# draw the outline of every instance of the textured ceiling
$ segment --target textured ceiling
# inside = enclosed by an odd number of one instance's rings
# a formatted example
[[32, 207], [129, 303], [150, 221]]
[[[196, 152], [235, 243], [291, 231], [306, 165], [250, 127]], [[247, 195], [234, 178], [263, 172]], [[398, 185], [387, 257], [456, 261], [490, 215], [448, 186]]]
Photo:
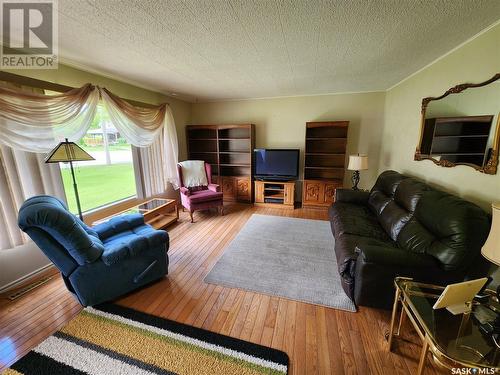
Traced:
[[500, 19], [500, 0], [315, 0], [305, 1], [237, 0], [59, 0], [59, 47], [61, 60], [166, 93], [175, 92], [182, 98], [193, 100], [211, 100], [320, 94], [346, 92], [385, 90]]

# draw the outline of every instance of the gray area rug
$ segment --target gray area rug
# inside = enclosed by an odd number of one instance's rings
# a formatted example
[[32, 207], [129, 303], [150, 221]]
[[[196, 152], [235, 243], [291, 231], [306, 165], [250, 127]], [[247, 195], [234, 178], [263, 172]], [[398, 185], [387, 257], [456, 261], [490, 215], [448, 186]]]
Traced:
[[356, 311], [355, 305], [346, 295], [341, 286], [334, 250], [334, 241], [328, 221], [313, 220], [253, 214], [205, 278], [205, 282], [254, 291], [262, 293], [325, 306], [348, 311]]

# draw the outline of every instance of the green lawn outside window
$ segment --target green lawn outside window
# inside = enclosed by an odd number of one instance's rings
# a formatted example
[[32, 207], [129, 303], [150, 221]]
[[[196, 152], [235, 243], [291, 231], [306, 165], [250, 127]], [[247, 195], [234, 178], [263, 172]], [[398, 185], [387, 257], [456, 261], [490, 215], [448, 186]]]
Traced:
[[[104, 205], [136, 195], [136, 190], [133, 163], [120, 163], [122, 164], [80, 166], [75, 168], [75, 174], [77, 182], [82, 211], [84, 212]], [[71, 212], [77, 213], [77, 209], [76, 204], [70, 170], [69, 168], [61, 168], [62, 175], [67, 201]]]

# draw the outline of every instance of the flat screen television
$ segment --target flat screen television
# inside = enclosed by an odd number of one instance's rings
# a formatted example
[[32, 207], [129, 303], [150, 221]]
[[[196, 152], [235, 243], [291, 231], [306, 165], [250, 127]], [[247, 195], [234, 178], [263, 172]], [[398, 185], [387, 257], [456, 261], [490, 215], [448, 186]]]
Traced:
[[294, 180], [298, 179], [299, 169], [299, 159], [300, 149], [254, 149], [255, 172], [254, 175], [256, 179], [267, 180], [275, 180], [279, 181]]

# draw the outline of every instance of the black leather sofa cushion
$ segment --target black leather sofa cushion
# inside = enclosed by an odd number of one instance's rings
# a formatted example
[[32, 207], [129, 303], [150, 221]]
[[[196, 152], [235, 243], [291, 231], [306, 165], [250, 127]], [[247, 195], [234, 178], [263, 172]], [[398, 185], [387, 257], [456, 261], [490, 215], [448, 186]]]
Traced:
[[355, 190], [347, 189], [337, 189], [335, 192], [335, 200], [338, 202], [342, 202], [355, 204], [362, 205], [366, 206], [367, 205], [370, 194], [368, 191]]
[[[397, 185], [393, 183], [390, 191], [392, 195], [387, 197], [388, 201], [378, 216], [378, 221], [393, 241], [396, 241], [400, 232], [403, 228], [411, 219], [415, 210], [417, 204], [424, 192], [430, 189], [430, 187], [414, 179], [408, 178], [400, 179]], [[375, 185], [371, 193], [380, 194]], [[389, 174], [391, 181], [395, 181], [396, 179], [393, 174]], [[385, 176], [379, 180], [385, 181]], [[394, 191], [391, 189], [395, 187]]]
[[368, 202], [368, 206], [372, 209], [373, 213], [377, 216], [381, 215], [384, 209], [390, 201], [391, 202], [395, 194], [397, 188], [402, 180], [406, 179], [407, 177], [398, 173], [394, 171], [386, 171], [383, 175], [379, 176], [376, 183], [373, 187], [369, 195]]
[[359, 255], [359, 249], [357, 253], [357, 248], [372, 247], [392, 246], [396, 249], [396, 245], [390, 241], [379, 240], [375, 238], [350, 234], [343, 234], [336, 237], [335, 247], [335, 251], [338, 267], [338, 271], [341, 277], [342, 287], [348, 296], [352, 296], [354, 292], [354, 283], [356, 262]]
[[[490, 227], [490, 220], [483, 210], [467, 201], [440, 191], [430, 191], [424, 193], [415, 213], [416, 220], [421, 226], [414, 233], [422, 238], [431, 236], [434, 240], [422, 251], [437, 258], [444, 270], [458, 270], [466, 268], [478, 255], [488, 235]], [[403, 247], [415, 251], [408, 244], [402, 243]]]
[[433, 268], [438, 266], [438, 261], [433, 257], [429, 255], [420, 253], [413, 253], [397, 247], [378, 245], [366, 245], [361, 243], [356, 246], [356, 251], [363, 262], [368, 263], [376, 263], [382, 266], [393, 266]]
[[340, 202], [332, 206], [329, 212], [332, 228], [335, 234], [339, 235], [344, 234], [349, 234], [376, 238], [387, 241], [389, 238], [378, 222], [376, 217], [367, 206], [349, 203]]
[[395, 276], [417, 277], [422, 280], [440, 283], [462, 281], [467, 274], [479, 275], [485, 267], [479, 252], [488, 234], [490, 225], [488, 215], [477, 206], [447, 193], [435, 190], [419, 180], [402, 175], [394, 171], [386, 171], [380, 175], [370, 193], [337, 189], [336, 201], [329, 209], [332, 232], [335, 238], [335, 251], [343, 288], [356, 304], [390, 308], [387, 302], [391, 299], [393, 280]]

